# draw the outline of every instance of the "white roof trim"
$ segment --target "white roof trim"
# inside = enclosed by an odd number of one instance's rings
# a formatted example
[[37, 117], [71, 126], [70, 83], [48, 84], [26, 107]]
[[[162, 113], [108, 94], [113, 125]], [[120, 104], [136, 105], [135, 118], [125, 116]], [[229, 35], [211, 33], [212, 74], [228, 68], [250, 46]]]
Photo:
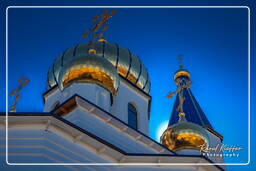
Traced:
[[[163, 156], [159, 155], [136, 155], [124, 154], [92, 137], [73, 127], [62, 121], [55, 118], [51, 116], [38, 116], [34, 115], [34, 116], [9, 116], [8, 120], [10, 128], [8, 129], [13, 130], [17, 129], [20, 130], [25, 130], [29, 129], [40, 130], [44, 131], [47, 124], [50, 120], [51, 125], [47, 128], [51, 131], [63, 137], [64, 138], [73, 142], [78, 137], [80, 137], [76, 144], [80, 145], [90, 151], [97, 153], [101, 152], [100, 156], [104, 156], [104, 159], [114, 163], [124, 164], [130, 164], [134, 165], [144, 163], [153, 163], [160, 162], [159, 165], [155, 165], [155, 167], [174, 168], [176, 165], [163, 165], [170, 163], [184, 163], [185, 160], [187, 164], [188, 163], [210, 163], [206, 159], [199, 157], [191, 156], [180, 157], [176, 156], [164, 155]], [[185, 165], [181, 167], [189, 169], [193, 168], [195, 169], [202, 168], [203, 170], [206, 168], [210, 170], [218, 170], [220, 169], [213, 165], [203, 165], [205, 166], [197, 165], [193, 166], [191, 165]], [[3, 119], [1, 119], [0, 125], [4, 125]], [[0, 116], [0, 118], [4, 118], [6, 116]], [[24, 117], [21, 120], [20, 117]]]

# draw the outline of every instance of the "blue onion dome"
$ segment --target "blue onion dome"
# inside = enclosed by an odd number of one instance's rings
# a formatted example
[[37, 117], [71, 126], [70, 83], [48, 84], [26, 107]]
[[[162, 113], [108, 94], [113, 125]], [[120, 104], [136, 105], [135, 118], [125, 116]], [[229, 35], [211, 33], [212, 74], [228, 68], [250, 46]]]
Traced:
[[202, 146], [208, 146], [209, 144], [209, 137], [206, 131], [203, 127], [198, 125], [191, 122], [188, 122], [185, 120], [184, 113], [180, 113], [180, 114], [184, 114], [181, 118], [179, 122], [178, 123], [167, 128], [164, 132], [161, 137], [161, 143], [165, 146], [171, 150], [176, 151], [184, 149], [193, 149], [200, 150]]
[[[146, 67], [142, 63], [139, 58], [128, 49], [120, 46], [119, 45], [106, 42], [102, 42], [94, 42], [92, 46], [96, 51], [95, 55], [92, 56], [98, 59], [95, 60], [99, 61], [99, 57], [107, 60], [115, 69], [118, 74], [143, 91], [149, 95], [151, 85], [149, 76]], [[82, 43], [68, 49], [63, 53], [57, 57], [54, 63], [50, 68], [48, 72], [47, 89], [49, 89], [59, 84], [60, 77], [60, 73], [65, 66], [70, 62], [78, 59], [82, 61], [80, 58], [87, 57], [89, 56], [88, 49], [88, 43]], [[63, 87], [63, 85], [59, 85], [59, 87]], [[108, 65], [108, 69], [110, 68]]]
[[119, 83], [119, 78], [115, 68], [109, 61], [104, 58], [97, 56], [93, 54], [88, 54], [90, 55], [81, 56], [72, 60], [64, 66], [61, 69], [57, 80], [59, 88], [62, 90], [62, 89], [70, 84], [75, 81], [76, 82], [89, 82], [95, 83], [105, 88], [110, 91], [113, 95], [115, 95], [117, 91]]

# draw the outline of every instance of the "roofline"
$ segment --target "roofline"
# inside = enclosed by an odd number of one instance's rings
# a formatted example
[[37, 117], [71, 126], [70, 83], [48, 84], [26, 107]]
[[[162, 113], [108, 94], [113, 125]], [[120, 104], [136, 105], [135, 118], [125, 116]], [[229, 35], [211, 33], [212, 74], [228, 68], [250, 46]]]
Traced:
[[74, 94], [74, 95], [70, 97], [70, 98], [65, 101], [59, 106], [55, 109], [54, 109], [50, 112], [48, 113], [52, 114], [57, 115], [55, 114], [54, 113], [55, 110], [60, 108], [64, 105], [69, 101], [76, 97], [78, 97], [87, 102], [93, 106], [97, 108], [108, 115], [109, 116], [117, 120], [126, 126], [138, 133], [144, 136], [152, 141], [156, 143], [162, 147], [166, 150], [171, 152], [175, 154], [177, 154], [173, 151], [172, 151], [163, 145], [153, 139], [145, 134], [138, 130], [133, 128], [126, 123], [110, 113], [99, 106], [84, 98], [77, 94]]
[[220, 138], [221, 142], [222, 142], [224, 137], [219, 133], [211, 127], [206, 125], [203, 125], [205, 126], [201, 126], [204, 128], [219, 138]]
[[[87, 131], [82, 128], [59, 116], [51, 113], [45, 113], [39, 112], [41, 113], [37, 113], [27, 112], [29, 113], [21, 112], [18, 112], [14, 113], [8, 113], [8, 116], [16, 116], [20, 117], [25, 116], [42, 116], [49, 117], [49, 116], [61, 121], [66, 124], [73, 128], [78, 130], [83, 133], [95, 139], [101, 143], [119, 152], [124, 155], [129, 156], [152, 156], [163, 157], [167, 156], [172, 157], [195, 157], [204, 159], [209, 162], [214, 164], [214, 162], [202, 155], [180, 155], [176, 153], [172, 154], [152, 154], [138, 153], [140, 154], [134, 153], [128, 153], [125, 151], [124, 151], [116, 146], [97, 136]], [[212, 165], [223, 171], [226, 171], [218, 165]], [[6, 116], [6, 113], [0, 112], [0, 116]], [[158, 164], [161, 165], [161, 163]]]

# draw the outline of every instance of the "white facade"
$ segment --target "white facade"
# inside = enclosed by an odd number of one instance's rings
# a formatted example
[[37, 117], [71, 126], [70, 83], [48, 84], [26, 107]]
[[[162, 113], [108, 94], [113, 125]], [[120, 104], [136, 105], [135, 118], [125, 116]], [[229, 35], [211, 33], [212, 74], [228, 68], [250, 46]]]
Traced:
[[[199, 165], [201, 163], [214, 164], [213, 161], [221, 161], [214, 158], [209, 159], [203, 156], [197, 151], [181, 151], [178, 153], [171, 151], [148, 136], [148, 126], [151, 98], [141, 90], [137, 88], [124, 78], [120, 77], [120, 84], [116, 95], [112, 96], [110, 92], [97, 84], [91, 83], [77, 83], [75, 82], [68, 86], [62, 91], [56, 86], [44, 94], [45, 105], [44, 109], [44, 113], [10, 113], [8, 119], [8, 158], [7, 162], [12, 165], [33, 163], [33, 166], [12, 166], [4, 165], [4, 169], [9, 170], [14, 170], [18, 169], [27, 170], [49, 170], [53, 169], [64, 170], [98, 170], [102, 171], [119, 170], [171, 170], [175, 171], [179, 170], [186, 171], [212, 171], [225, 170], [221, 167], [212, 165]], [[3, 113], [0, 117], [0, 157], [1, 161], [5, 162], [5, 116]], [[137, 129], [132, 128], [128, 122], [128, 104], [132, 104], [136, 108], [137, 114]], [[209, 132], [212, 143], [219, 143], [214, 135]], [[190, 163], [198, 165], [167, 165], [164, 164]], [[55, 164], [59, 166], [40, 166], [43, 164]], [[70, 164], [65, 166], [57, 164]]]
[[[30, 113], [10, 114], [8, 123], [9, 127], [8, 132], [8, 163], [12, 164], [29, 163], [71, 163], [76, 164], [87, 163], [104, 163], [113, 165], [91, 165], [43, 166], [9, 166], [5, 165], [5, 169], [10, 169], [43, 170], [50, 169], [73, 170], [145, 170], [181, 170], [185, 171], [194, 170], [207, 171], [222, 170], [220, 167], [211, 165], [202, 166], [200, 165], [194, 166], [186, 165], [182, 166], [172, 165], [162, 165], [168, 163], [212, 163], [207, 158], [194, 154], [176, 154], [148, 137], [148, 117], [150, 97], [141, 92], [124, 79], [121, 79], [118, 92], [111, 103], [111, 96], [109, 92], [103, 88], [95, 84], [87, 83], [74, 83], [61, 92], [57, 87], [44, 95], [45, 99], [45, 113]], [[128, 110], [127, 105], [131, 102], [136, 108], [138, 112], [138, 131], [128, 126]], [[2, 146], [0, 147], [1, 160], [5, 161], [5, 117], [3, 114], [0, 118], [0, 137]], [[143, 163], [153, 163], [156, 165], [140, 165]]]
[[55, 108], [57, 104], [61, 104], [76, 94], [98, 106], [104, 110], [110, 113], [119, 119], [128, 124], [128, 104], [131, 103], [136, 107], [138, 120], [137, 125], [138, 123], [138, 130], [144, 133], [144, 134], [148, 134], [149, 107], [150, 103], [151, 97], [143, 93], [128, 82], [120, 77], [120, 83], [119, 88], [117, 94], [113, 98], [113, 102], [111, 102], [111, 96], [110, 92], [100, 86], [96, 84], [90, 83], [74, 83], [67, 87], [62, 91], [57, 87], [45, 95], [45, 105], [44, 112], [50, 112]]
[[[87, 130], [83, 129], [79, 129], [73, 124], [61, 119], [54, 117], [50, 114], [18, 114], [14, 116], [9, 116], [8, 145], [8, 163], [12, 164], [29, 163], [73, 163], [77, 164], [82, 163], [110, 163], [121, 164], [117, 166], [115, 165], [105, 166], [107, 165], [97, 166], [78, 166], [74, 165], [68, 166], [22, 166], [27, 170], [32, 169], [41, 170], [57, 168], [64, 170], [75, 170], [79, 169], [88, 170], [144, 170], [145, 168], [155, 170], [221, 170], [215, 166], [165, 166], [160, 164], [167, 163], [181, 163], [185, 162], [198, 163], [208, 163], [209, 161], [199, 156], [192, 156], [186, 155], [182, 156], [178, 156], [142, 134], [137, 132], [133, 132], [128, 127], [123, 134], [127, 137], [119, 137], [119, 144], [111, 140], [110, 137], [107, 142], [103, 139], [96, 137]], [[1, 143], [4, 144], [5, 138], [5, 131], [4, 116], [1, 116], [1, 132], [0, 130]], [[117, 131], [121, 132], [123, 125], [114, 121], [112, 125], [111, 123], [108, 125]], [[121, 165], [124, 164], [133, 164], [145, 163], [154, 163], [157, 165], [151, 166], [137, 166]], [[0, 148], [1, 160], [5, 161], [5, 146], [3, 144]], [[122, 146], [121, 143], [126, 143], [129, 138], [129, 147]], [[8, 169], [13, 168], [20, 168], [21, 166], [10, 167], [4, 166]], [[113, 133], [113, 138], [116, 138], [117, 134]], [[138, 150], [130, 150], [135, 147]], [[117, 129], [119, 125], [121, 129]]]

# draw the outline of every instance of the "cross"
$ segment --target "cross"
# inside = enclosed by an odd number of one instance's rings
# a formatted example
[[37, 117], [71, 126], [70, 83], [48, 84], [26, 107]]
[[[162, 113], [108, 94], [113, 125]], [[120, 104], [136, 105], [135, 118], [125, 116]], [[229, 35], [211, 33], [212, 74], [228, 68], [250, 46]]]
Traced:
[[179, 113], [183, 112], [183, 105], [185, 100], [185, 96], [184, 98], [183, 93], [182, 95], [180, 91], [179, 96], [179, 105], [177, 107], [177, 111], [178, 109]]
[[185, 97], [183, 95], [183, 90], [184, 88], [188, 88], [188, 86], [179, 86], [176, 91], [172, 92], [167, 95], [167, 98], [171, 98], [173, 95], [177, 93], [179, 98], [179, 106], [178, 104], [177, 109], [179, 112], [183, 112], [183, 106], [185, 99]]
[[25, 87], [30, 80], [28, 79], [24, 80], [26, 79], [22, 76], [20, 80], [19, 79], [19, 84], [18, 88], [12, 90], [10, 94], [11, 97], [15, 96], [14, 102], [11, 106], [11, 108], [10, 112], [16, 112], [16, 107], [17, 103], [20, 98], [20, 94], [19, 94], [21, 89], [23, 88], [21, 87]]
[[[99, 17], [100, 19], [99, 15], [95, 15], [92, 19], [93, 26], [90, 29], [85, 31], [85, 32], [82, 36], [83, 38], [87, 38], [91, 33], [92, 37], [92, 41], [95, 41], [97, 38], [104, 39], [104, 34], [107, 28], [106, 22], [116, 13], [116, 10], [111, 10], [109, 14], [108, 15], [108, 10], [104, 10], [102, 15], [100, 20]], [[101, 28], [102, 28], [100, 32], [99, 29]]]

